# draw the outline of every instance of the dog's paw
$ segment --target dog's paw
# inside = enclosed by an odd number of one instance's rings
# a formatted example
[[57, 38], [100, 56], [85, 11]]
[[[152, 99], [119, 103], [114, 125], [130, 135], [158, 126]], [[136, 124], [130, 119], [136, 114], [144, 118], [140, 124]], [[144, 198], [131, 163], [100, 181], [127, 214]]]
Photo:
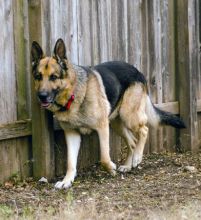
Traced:
[[131, 171], [131, 167], [126, 165], [121, 165], [120, 167], [119, 165], [118, 171], [122, 173], [125, 173]]
[[72, 182], [70, 181], [66, 181], [62, 180], [64, 181], [58, 181], [55, 185], [54, 187], [57, 189], [66, 189], [71, 187], [72, 186]]
[[108, 172], [113, 176], [117, 175], [116, 174], [116, 164], [111, 161], [107, 162], [101, 162], [102, 165], [104, 169]]
[[138, 166], [142, 161], [143, 155], [139, 153], [135, 153], [133, 157], [132, 163], [132, 167], [134, 168]]

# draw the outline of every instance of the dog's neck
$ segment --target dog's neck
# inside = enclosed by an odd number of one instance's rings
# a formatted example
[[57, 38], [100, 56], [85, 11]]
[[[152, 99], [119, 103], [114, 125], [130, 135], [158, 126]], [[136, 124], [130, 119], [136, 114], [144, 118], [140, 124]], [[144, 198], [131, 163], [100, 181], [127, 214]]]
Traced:
[[76, 65], [72, 65], [71, 63], [70, 70], [72, 72], [70, 72], [72, 80], [71, 79], [70, 87], [68, 84], [68, 87], [63, 89], [60, 91], [58, 93], [55, 100], [54, 106], [52, 106], [50, 110], [54, 112], [59, 111], [67, 111], [71, 108], [73, 108], [74, 104], [79, 103], [79, 105], [83, 102], [85, 95], [86, 91], [85, 90], [86, 78], [87, 77], [83, 76], [87, 74], [85, 70], [82, 68]]

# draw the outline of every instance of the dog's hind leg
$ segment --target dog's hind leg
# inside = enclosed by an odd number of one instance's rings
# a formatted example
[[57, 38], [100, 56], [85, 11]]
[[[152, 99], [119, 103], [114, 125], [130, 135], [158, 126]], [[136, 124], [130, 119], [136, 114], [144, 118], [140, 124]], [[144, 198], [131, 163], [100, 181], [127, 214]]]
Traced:
[[136, 145], [137, 140], [134, 136], [132, 131], [126, 127], [120, 118], [121, 117], [118, 117], [114, 119], [116, 120], [111, 121], [111, 126], [115, 132], [123, 138], [128, 149], [127, 159], [126, 160], [123, 165], [121, 165], [118, 169], [118, 171], [122, 172], [126, 172], [130, 171], [132, 167], [133, 155], [134, 149]]
[[104, 126], [97, 128], [98, 137], [99, 135], [100, 149], [101, 158], [100, 160], [102, 165], [107, 171], [113, 175], [117, 174], [116, 173], [116, 166], [111, 160], [110, 156], [109, 141], [109, 122], [104, 123]]
[[[124, 139], [128, 148], [128, 151], [127, 158], [123, 165], [121, 165], [118, 169], [118, 171], [125, 173], [130, 171], [132, 167], [134, 168], [138, 166], [141, 162], [143, 157], [144, 146], [145, 146], [148, 134], [148, 127], [144, 125], [145, 126], [140, 127], [139, 131], [138, 132], [138, 140], [137, 142], [135, 137], [134, 139], [134, 135], [128, 134], [132, 132], [131, 131], [127, 129], [128, 131], [126, 132], [130, 131], [127, 135], [122, 135], [122, 136]], [[132, 142], [130, 141], [131, 139], [132, 141]]]
[[133, 137], [137, 138], [137, 142], [135, 146], [131, 145], [131, 146], [128, 145], [130, 148], [128, 156], [126, 162], [129, 161], [129, 165], [130, 165], [131, 155], [132, 157], [131, 167], [136, 167], [142, 160], [143, 152], [147, 137], [148, 131], [148, 129], [146, 125], [147, 123], [147, 116], [145, 111], [146, 103], [146, 99], [147, 95], [146, 90], [142, 84], [136, 84], [128, 88], [123, 97], [123, 99], [120, 108], [119, 115], [122, 122], [128, 130], [132, 133]]
[[127, 145], [128, 151], [127, 157], [123, 165], [121, 165], [118, 169], [118, 171], [125, 173], [125, 172], [129, 172], [131, 170], [132, 166], [134, 150], [136, 145], [136, 139], [131, 131], [125, 127], [124, 126], [122, 131], [123, 131], [121, 135], [125, 141], [126, 145]]
[[144, 125], [140, 127], [138, 132], [139, 140], [137, 144], [136, 143], [136, 147], [133, 152], [132, 165], [133, 168], [137, 167], [141, 162], [143, 157], [144, 146], [145, 146], [148, 134], [148, 127]]
[[76, 175], [76, 173], [77, 159], [80, 147], [81, 139], [81, 137], [79, 133], [73, 130], [67, 131], [68, 130], [64, 131], [67, 145], [67, 156], [68, 154], [67, 161], [67, 171], [66, 175], [62, 181], [58, 181], [55, 185], [55, 188], [61, 189], [64, 188], [69, 188], [72, 184]]

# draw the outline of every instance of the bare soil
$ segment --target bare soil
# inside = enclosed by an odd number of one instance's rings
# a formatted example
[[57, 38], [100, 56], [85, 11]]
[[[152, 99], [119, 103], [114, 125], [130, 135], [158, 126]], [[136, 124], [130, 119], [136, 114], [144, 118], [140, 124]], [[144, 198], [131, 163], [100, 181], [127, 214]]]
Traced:
[[[108, 214], [117, 213], [124, 213], [120, 219], [135, 217], [144, 218], [150, 210], [169, 208], [175, 205], [182, 206], [194, 202], [201, 204], [201, 153], [196, 154], [186, 153], [180, 154], [170, 153], [164, 154], [153, 154], [144, 157], [143, 161], [139, 167], [126, 174], [122, 174], [118, 173], [114, 178], [110, 176], [97, 165], [95, 165], [89, 169], [80, 172], [73, 185], [69, 190], [54, 190], [54, 183], [40, 183], [29, 177], [26, 181], [20, 182], [17, 176], [12, 178], [0, 187], [0, 216], [9, 217], [14, 215], [19, 216], [31, 215], [35, 216], [38, 210], [43, 210], [43, 212], [49, 213], [54, 216], [63, 209], [77, 209], [77, 207], [91, 207], [91, 209], [96, 209], [96, 215]], [[193, 166], [194, 168], [188, 166]]]

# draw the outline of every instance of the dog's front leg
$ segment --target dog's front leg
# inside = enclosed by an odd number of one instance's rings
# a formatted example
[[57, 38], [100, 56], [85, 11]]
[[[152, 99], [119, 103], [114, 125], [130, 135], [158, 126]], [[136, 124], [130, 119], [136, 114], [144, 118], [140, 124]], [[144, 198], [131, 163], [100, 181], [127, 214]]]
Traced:
[[116, 173], [116, 166], [111, 160], [110, 156], [109, 141], [109, 123], [105, 123], [105, 125], [100, 127], [97, 131], [99, 138], [100, 145], [101, 163], [104, 168], [110, 173], [113, 175], [117, 174]]
[[67, 146], [67, 156], [68, 154], [67, 161], [67, 171], [66, 175], [63, 180], [64, 181], [59, 181], [55, 184], [55, 188], [61, 189], [64, 188], [69, 188], [72, 184], [76, 175], [76, 173], [77, 159], [80, 147], [81, 139], [81, 137], [79, 133], [73, 130], [64, 131], [65, 135], [66, 142]]

